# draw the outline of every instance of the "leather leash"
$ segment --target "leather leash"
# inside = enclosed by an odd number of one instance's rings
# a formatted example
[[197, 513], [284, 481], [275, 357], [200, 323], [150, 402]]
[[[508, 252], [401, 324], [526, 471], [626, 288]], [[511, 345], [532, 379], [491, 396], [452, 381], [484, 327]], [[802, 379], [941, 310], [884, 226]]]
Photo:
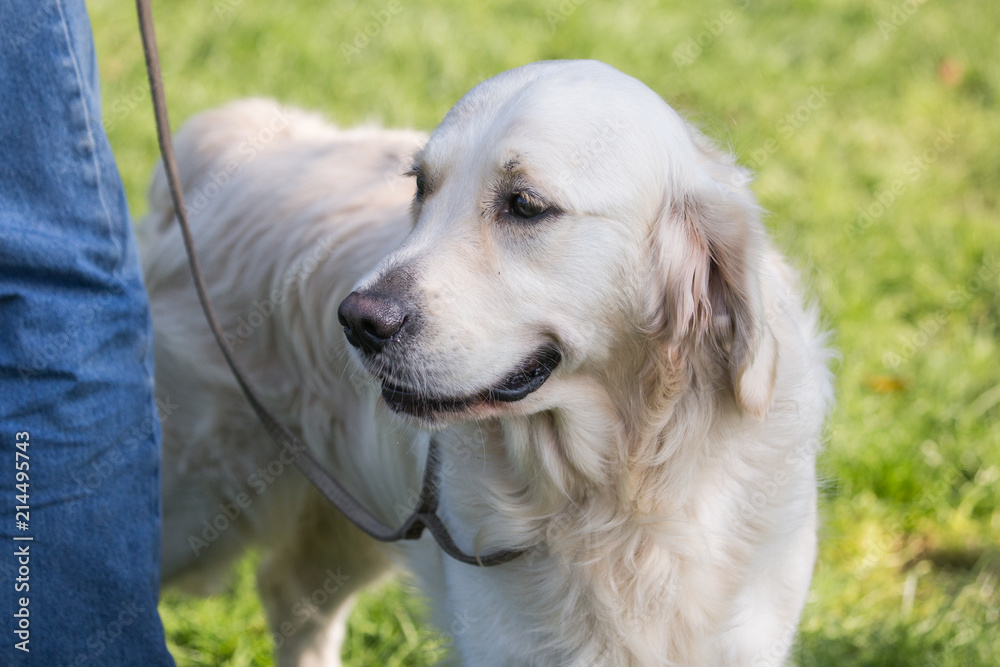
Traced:
[[436, 440], [431, 437], [417, 508], [397, 530], [383, 524], [354, 498], [322, 466], [299, 439], [264, 406], [227, 346], [208, 296], [190, 229], [172, 143], [151, 9], [149, 0], [136, 0], [136, 4], [155, 116], [158, 140], [169, 187], [199, 300], [212, 333], [243, 393], [267, 432], [280, 449], [292, 456], [297, 468], [341, 513], [364, 533], [377, 540], [387, 542], [419, 539], [426, 527], [442, 550], [453, 559], [472, 565], [493, 566], [507, 562], [522, 554], [525, 550], [502, 550], [482, 556], [464, 553], [455, 543], [448, 530], [436, 513], [439, 498], [437, 481], [440, 464]]

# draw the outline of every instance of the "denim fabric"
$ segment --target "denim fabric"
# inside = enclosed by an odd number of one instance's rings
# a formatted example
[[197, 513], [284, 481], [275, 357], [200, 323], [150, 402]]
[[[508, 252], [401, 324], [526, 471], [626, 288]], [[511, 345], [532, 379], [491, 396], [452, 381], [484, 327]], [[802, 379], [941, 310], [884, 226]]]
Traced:
[[[0, 495], [0, 665], [172, 665], [157, 612], [160, 549], [159, 428], [153, 396], [151, 333], [148, 300], [142, 281], [124, 193], [101, 121], [98, 75], [89, 22], [83, 0], [0, 0]], [[26, 636], [15, 632], [27, 622], [27, 654], [15, 646]], [[28, 517], [15, 517], [16, 506], [28, 500]], [[15, 487], [17, 472], [28, 474], [27, 487]]]

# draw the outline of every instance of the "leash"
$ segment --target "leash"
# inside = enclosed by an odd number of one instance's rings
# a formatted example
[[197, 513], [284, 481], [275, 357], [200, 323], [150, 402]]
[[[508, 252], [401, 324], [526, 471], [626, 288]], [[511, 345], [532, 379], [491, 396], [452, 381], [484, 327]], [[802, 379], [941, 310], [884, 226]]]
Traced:
[[171, 195], [199, 300], [212, 333], [244, 395], [265, 429], [280, 450], [292, 456], [296, 466], [324, 497], [360, 530], [376, 540], [387, 542], [419, 539], [426, 528], [443, 551], [453, 559], [470, 565], [493, 566], [507, 562], [522, 554], [525, 550], [502, 550], [482, 556], [465, 553], [456, 545], [447, 528], [436, 513], [439, 501], [437, 480], [440, 463], [436, 440], [430, 439], [418, 506], [399, 528], [393, 529], [385, 525], [367, 510], [338, 483], [301, 442], [262, 402], [235, 360], [225, 341], [215, 313], [209, 299], [191, 233], [171, 139], [150, 0], [136, 0], [137, 10], [154, 110], [158, 140]]

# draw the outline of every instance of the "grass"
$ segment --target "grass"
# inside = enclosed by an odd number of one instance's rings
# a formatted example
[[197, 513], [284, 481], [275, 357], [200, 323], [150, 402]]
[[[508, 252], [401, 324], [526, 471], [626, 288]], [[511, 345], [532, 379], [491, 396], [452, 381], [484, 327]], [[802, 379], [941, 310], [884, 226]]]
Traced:
[[[1000, 189], [1000, 65], [994, 3], [984, 0], [959, 3], [847, 0], [781, 2], [615, 3], [597, 0], [531, 3], [518, 0], [358, 3], [303, 0], [293, 3], [174, 0], [156, 7], [166, 86], [175, 125], [192, 113], [233, 98], [262, 94], [323, 111], [344, 126], [367, 121], [430, 129], [468, 88], [494, 73], [537, 59], [586, 57], [604, 60], [646, 82], [759, 173], [756, 189], [775, 237], [802, 269], [835, 334], [838, 403], [820, 465], [824, 477], [822, 547], [814, 584], [793, 653], [798, 665], [994, 665], [1000, 662], [1000, 228], [997, 200]], [[131, 4], [94, 0], [90, 4], [101, 68], [106, 121], [134, 213], [143, 212], [143, 190], [157, 151]], [[225, 595], [200, 601], [167, 592], [161, 606], [170, 645], [180, 665], [270, 665], [270, 638], [252, 586], [252, 558], [242, 563]], [[345, 664], [426, 665], [441, 658], [444, 641], [424, 625], [419, 604], [397, 583], [363, 597], [351, 619]], [[366, 42], [358, 36], [381, 12], [382, 24]]]

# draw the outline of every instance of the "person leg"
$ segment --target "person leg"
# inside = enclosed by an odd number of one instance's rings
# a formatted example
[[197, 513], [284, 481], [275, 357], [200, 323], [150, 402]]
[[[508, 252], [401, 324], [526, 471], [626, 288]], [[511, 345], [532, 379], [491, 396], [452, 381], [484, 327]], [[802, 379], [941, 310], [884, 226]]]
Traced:
[[148, 305], [124, 193], [101, 120], [98, 74], [90, 26], [83, 0], [0, 0], [0, 160], [0, 541], [0, 628], [0, 665], [172, 665], [158, 614], [160, 539], [159, 426], [153, 394], [151, 330]]

